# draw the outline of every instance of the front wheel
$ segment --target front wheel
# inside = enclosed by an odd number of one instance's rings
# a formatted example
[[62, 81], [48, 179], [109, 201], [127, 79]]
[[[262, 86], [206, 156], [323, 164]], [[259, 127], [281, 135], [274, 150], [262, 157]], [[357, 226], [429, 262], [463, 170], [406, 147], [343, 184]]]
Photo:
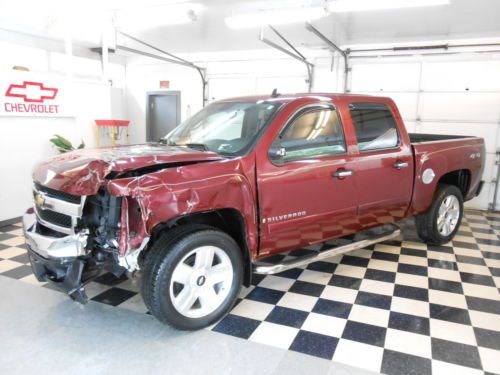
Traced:
[[420, 215], [415, 218], [418, 235], [425, 242], [434, 245], [440, 245], [451, 241], [458, 231], [463, 215], [463, 197], [461, 192], [455, 185], [439, 185], [433, 204], [427, 213]]
[[230, 311], [237, 297], [243, 280], [243, 264], [241, 252], [235, 241], [226, 233], [213, 229], [204, 229], [193, 232], [189, 232], [178, 238], [172, 239], [167, 231], [151, 248], [151, 253], [159, 251], [152, 262], [146, 262], [146, 268], [144, 274], [148, 276], [141, 281], [148, 284], [143, 285], [143, 297], [152, 314], [160, 320], [180, 329], [191, 330], [203, 328], [217, 321]]

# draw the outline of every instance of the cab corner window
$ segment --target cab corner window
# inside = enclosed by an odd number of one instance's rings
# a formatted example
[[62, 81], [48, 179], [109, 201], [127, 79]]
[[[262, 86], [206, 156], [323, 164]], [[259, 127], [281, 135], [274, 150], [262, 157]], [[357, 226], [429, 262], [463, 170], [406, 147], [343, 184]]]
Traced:
[[334, 109], [322, 109], [320, 110], [312, 110], [303, 114], [298, 117], [289, 125], [285, 129], [281, 136], [280, 145], [284, 150], [284, 156], [283, 158], [285, 162], [325, 155], [346, 153], [346, 148], [342, 128], [338, 114]]
[[390, 110], [385, 104], [377, 103], [353, 103], [349, 105], [351, 117], [354, 125], [359, 151], [362, 152], [386, 149], [395, 148], [399, 145], [399, 137], [396, 124], [393, 116]]

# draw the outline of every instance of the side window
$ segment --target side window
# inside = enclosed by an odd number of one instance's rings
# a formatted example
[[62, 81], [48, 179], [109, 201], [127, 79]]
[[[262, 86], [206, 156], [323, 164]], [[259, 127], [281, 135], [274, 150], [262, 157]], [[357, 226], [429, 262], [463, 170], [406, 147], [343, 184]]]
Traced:
[[350, 113], [354, 124], [358, 147], [361, 152], [381, 149], [396, 148], [399, 144], [399, 137], [396, 124], [393, 115], [386, 105], [378, 103], [354, 103], [349, 105]]
[[284, 162], [306, 158], [323, 155], [346, 153], [346, 148], [342, 128], [337, 111], [330, 109], [321, 109], [304, 113], [294, 120], [284, 131], [281, 135], [281, 147], [285, 148]]

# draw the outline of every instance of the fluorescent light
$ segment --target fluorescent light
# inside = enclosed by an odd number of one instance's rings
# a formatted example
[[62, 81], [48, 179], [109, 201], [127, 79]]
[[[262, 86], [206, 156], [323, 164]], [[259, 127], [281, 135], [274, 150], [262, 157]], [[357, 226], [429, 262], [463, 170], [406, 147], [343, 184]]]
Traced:
[[305, 7], [303, 8], [295, 8], [274, 10], [258, 11], [260, 12], [237, 15], [225, 18], [225, 22], [228, 27], [236, 29], [250, 28], [259, 27], [270, 24], [273, 25], [278, 25], [302, 22], [318, 19], [327, 15], [323, 7]]
[[450, 0], [337, 0], [329, 2], [328, 6], [328, 11], [336, 13], [346, 12], [367, 11], [374, 10], [395, 9], [419, 7], [426, 7], [431, 6], [446, 5], [450, 4]]

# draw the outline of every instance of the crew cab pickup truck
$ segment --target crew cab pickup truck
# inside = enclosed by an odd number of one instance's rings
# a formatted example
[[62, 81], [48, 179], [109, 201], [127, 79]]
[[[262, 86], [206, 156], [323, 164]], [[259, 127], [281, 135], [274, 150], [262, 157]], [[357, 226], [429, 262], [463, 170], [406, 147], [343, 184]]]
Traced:
[[[212, 103], [184, 122], [157, 143], [75, 151], [55, 157], [38, 165], [33, 172], [34, 205], [24, 216], [24, 232], [33, 271], [39, 281], [51, 281], [78, 302], [86, 302], [85, 284], [103, 272], [132, 277], [139, 270], [142, 297], [150, 312], [160, 320], [180, 329], [198, 329], [214, 323], [231, 309], [242, 285], [250, 285], [253, 273], [272, 274], [392, 238], [400, 234], [395, 222], [409, 216], [415, 216], [419, 236], [425, 243], [440, 244], [450, 241], [458, 230], [463, 214], [463, 203], [479, 194], [485, 154], [483, 139], [475, 137], [420, 134], [408, 134], [395, 103], [389, 98], [353, 95], [316, 93], [232, 98]], [[290, 261], [274, 264], [265, 261], [268, 256], [347, 236], [351, 242]]]

